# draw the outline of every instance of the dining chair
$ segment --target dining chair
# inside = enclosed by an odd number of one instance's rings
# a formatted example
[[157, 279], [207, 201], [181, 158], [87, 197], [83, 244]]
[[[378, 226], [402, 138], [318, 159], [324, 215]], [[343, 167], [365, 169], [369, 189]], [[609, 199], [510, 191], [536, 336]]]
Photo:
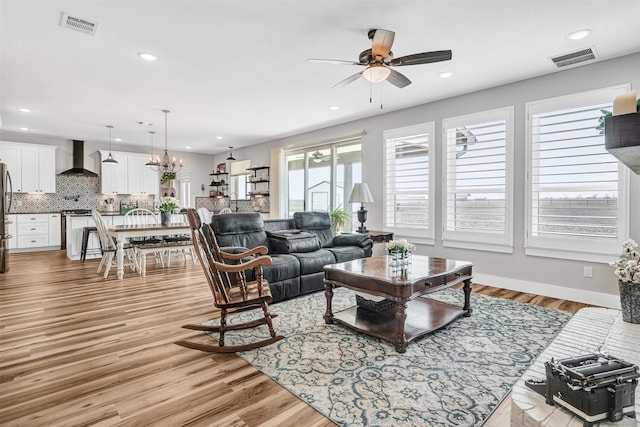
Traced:
[[[266, 255], [268, 251], [266, 247], [260, 246], [240, 254], [232, 254], [220, 251], [210, 224], [202, 224], [195, 209], [187, 209], [187, 217], [192, 233], [192, 238], [196, 253], [213, 297], [214, 306], [220, 309], [219, 325], [193, 324], [182, 325], [183, 328], [208, 332], [219, 332], [219, 337], [216, 344], [202, 344], [185, 340], [177, 341], [176, 344], [185, 347], [213, 353], [226, 353], [249, 350], [265, 346], [283, 339], [283, 335], [276, 335], [272, 320], [277, 314], [271, 313], [268, 306], [272, 298], [267, 280], [263, 278], [262, 267], [271, 265], [272, 259]], [[266, 324], [271, 338], [234, 345], [226, 345], [225, 340], [225, 332], [252, 328]], [[263, 316], [251, 321], [227, 323], [227, 316], [253, 309], [262, 309]], [[244, 272], [249, 269], [255, 270], [255, 280], [247, 281]], [[235, 274], [238, 280], [234, 281], [225, 280], [229, 274]], [[226, 264], [224, 260], [236, 261], [238, 264]], [[245, 257], [251, 257], [251, 261], [241, 262]]]
[[[154, 261], [164, 267], [164, 263], [162, 250], [155, 248], [162, 242], [162, 238], [152, 236], [150, 237], [144, 237], [133, 239], [129, 238], [129, 243], [135, 247], [137, 261], [139, 267], [144, 266], [145, 268], [139, 270], [140, 274], [146, 273], [146, 258], [149, 256], [153, 257]], [[136, 208], [129, 211], [125, 214], [124, 219], [126, 225], [150, 225], [159, 224], [159, 218], [151, 210], [143, 208]]]
[[[97, 273], [100, 273], [103, 267], [105, 268], [104, 277], [106, 279], [112, 266], [116, 266], [116, 260], [115, 256], [117, 251], [117, 247], [113, 238], [109, 233], [108, 228], [99, 212], [95, 209], [91, 211], [95, 223], [99, 238], [102, 254], [102, 258], [97, 269]], [[137, 270], [137, 262], [133, 252], [134, 250], [132, 245], [127, 243], [123, 246], [124, 254], [128, 264], [132, 271]]]
[[[169, 245], [169, 249], [167, 249], [167, 266], [170, 266], [171, 256], [176, 255], [182, 256], [185, 260], [188, 254], [194, 263], [197, 261], [191, 240], [192, 240], [190, 235], [179, 234], [164, 237], [164, 241]], [[171, 216], [171, 224], [187, 224], [186, 213], [173, 213]]]
[[201, 207], [197, 209], [197, 212], [200, 218], [202, 224], [211, 224], [212, 219], [211, 212], [205, 207]]
[[220, 214], [227, 214], [232, 213], [232, 210], [228, 207], [226, 207], [222, 209], [219, 213]]

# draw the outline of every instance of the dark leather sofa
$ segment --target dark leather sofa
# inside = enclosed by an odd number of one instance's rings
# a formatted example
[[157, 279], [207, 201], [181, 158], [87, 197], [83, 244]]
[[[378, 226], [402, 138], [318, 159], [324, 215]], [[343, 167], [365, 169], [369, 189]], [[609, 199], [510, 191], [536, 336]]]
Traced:
[[369, 235], [363, 234], [345, 234], [337, 236], [332, 228], [329, 215], [325, 212], [295, 212], [293, 219], [269, 220], [264, 221], [260, 213], [233, 213], [213, 216], [211, 224], [221, 249], [225, 251], [238, 253], [244, 250], [263, 245], [267, 247], [272, 260], [272, 265], [264, 268], [264, 277], [268, 280], [274, 302], [285, 300], [307, 293], [323, 289], [324, 265], [371, 256], [373, 243]]

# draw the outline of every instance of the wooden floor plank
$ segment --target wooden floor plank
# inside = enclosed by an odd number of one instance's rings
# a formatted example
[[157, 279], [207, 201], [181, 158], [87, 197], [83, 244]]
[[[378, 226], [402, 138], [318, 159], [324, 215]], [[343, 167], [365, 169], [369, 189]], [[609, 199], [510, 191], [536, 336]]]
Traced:
[[[332, 422], [234, 354], [211, 354], [183, 348], [172, 343], [181, 339], [210, 341], [203, 333], [180, 328], [184, 324], [201, 322], [218, 318], [220, 313], [213, 307], [208, 287], [199, 266], [188, 260], [174, 259], [169, 269], [149, 263], [146, 278], [126, 270], [124, 280], [118, 280], [113, 270], [106, 280], [96, 273], [98, 260], [69, 261], [64, 251], [10, 253], [10, 271], [0, 276], [0, 424], [7, 426], [97, 425], [102, 426], [174, 425], [211, 426], [334, 426]], [[474, 284], [474, 292], [575, 312], [586, 305]], [[508, 425], [509, 405], [508, 399], [484, 426], [490, 427]]]

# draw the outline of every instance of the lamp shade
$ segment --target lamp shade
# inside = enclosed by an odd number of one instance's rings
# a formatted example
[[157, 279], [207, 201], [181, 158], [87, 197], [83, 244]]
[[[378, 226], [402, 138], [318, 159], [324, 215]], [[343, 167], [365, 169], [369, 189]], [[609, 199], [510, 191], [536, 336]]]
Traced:
[[367, 203], [374, 202], [372, 195], [366, 183], [355, 183], [348, 201], [351, 203]]

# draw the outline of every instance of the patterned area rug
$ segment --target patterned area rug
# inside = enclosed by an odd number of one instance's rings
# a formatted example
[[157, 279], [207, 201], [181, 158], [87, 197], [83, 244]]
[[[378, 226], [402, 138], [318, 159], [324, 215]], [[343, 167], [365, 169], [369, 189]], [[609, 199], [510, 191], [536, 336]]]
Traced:
[[[338, 325], [325, 325], [323, 318], [325, 303], [324, 292], [314, 294], [272, 305], [270, 309], [280, 315], [274, 321], [277, 332], [287, 338], [261, 349], [238, 353], [241, 357], [336, 423], [342, 426], [477, 426], [482, 424], [505, 397], [515, 382], [552, 340], [570, 318], [571, 314], [557, 310], [474, 294], [471, 301], [472, 317], [458, 319], [446, 327], [410, 343], [405, 354], [398, 354], [391, 343], [357, 333]], [[333, 306], [334, 313], [355, 304], [355, 296], [347, 289], [339, 288], [334, 291]], [[251, 331], [229, 332], [226, 343], [258, 339], [255, 332], [269, 334], [265, 325]], [[462, 290], [446, 289], [428, 297], [462, 306]], [[245, 320], [251, 314], [243, 314]]]

